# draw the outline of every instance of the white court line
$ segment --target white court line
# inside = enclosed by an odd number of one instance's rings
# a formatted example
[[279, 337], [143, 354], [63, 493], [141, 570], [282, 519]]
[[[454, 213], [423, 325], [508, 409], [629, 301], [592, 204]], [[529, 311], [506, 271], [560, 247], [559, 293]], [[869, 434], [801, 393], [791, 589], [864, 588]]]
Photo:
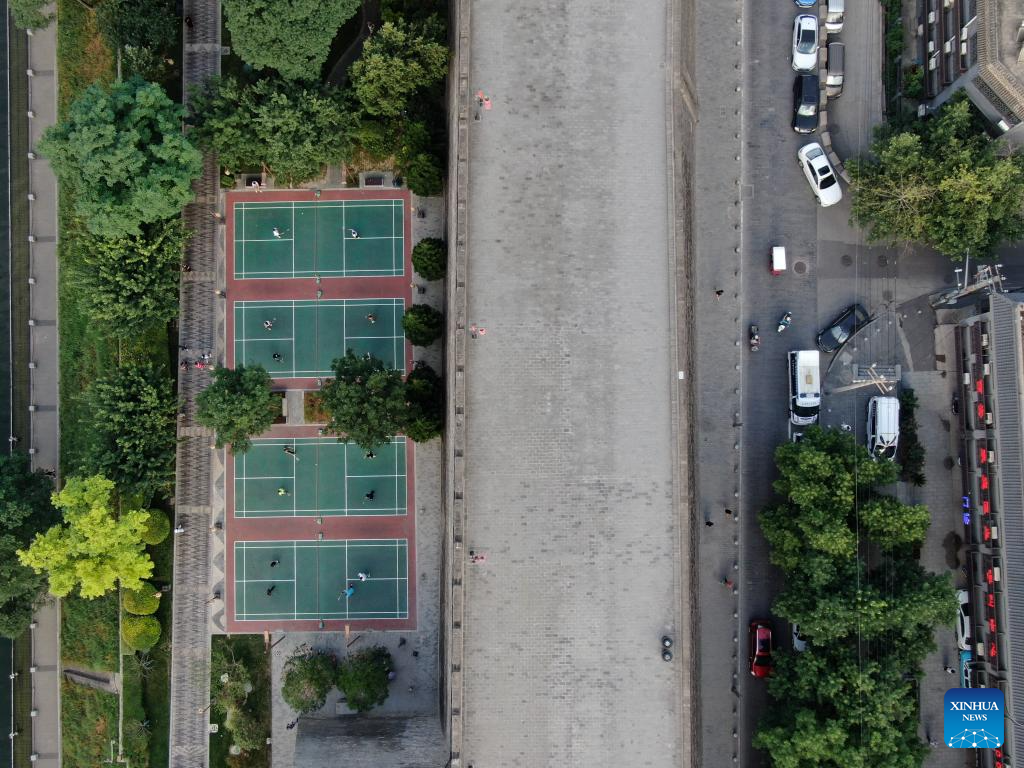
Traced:
[[[293, 617], [297, 615], [297, 595], [298, 591], [297, 588], [293, 590]], [[292, 544], [293, 554], [293, 562], [297, 564], [298, 563], [297, 556], [297, 546], [294, 540]]]

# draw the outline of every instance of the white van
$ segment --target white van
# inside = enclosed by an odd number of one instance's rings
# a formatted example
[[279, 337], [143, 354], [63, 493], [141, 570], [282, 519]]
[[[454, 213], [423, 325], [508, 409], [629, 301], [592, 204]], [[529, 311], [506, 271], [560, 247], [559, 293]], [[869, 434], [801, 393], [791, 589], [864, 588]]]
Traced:
[[844, 21], [844, 0], [827, 0], [827, 9], [824, 27], [825, 31], [829, 34], [837, 34], [842, 30]]
[[819, 352], [815, 350], [789, 351], [790, 418], [794, 425], [808, 425], [817, 423], [820, 409], [820, 369]]
[[869, 400], [867, 412], [867, 447], [872, 456], [878, 459], [894, 460], [896, 454], [899, 436], [899, 400], [895, 397], [874, 396]]

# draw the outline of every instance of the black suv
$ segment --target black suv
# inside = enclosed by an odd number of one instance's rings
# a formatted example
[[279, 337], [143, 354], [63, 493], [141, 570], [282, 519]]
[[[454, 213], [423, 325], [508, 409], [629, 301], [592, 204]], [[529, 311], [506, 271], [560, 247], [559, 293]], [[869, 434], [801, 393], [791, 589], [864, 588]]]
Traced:
[[816, 130], [818, 124], [819, 84], [817, 74], [800, 74], [795, 77], [793, 88], [794, 112], [792, 127], [797, 133], [808, 134]]

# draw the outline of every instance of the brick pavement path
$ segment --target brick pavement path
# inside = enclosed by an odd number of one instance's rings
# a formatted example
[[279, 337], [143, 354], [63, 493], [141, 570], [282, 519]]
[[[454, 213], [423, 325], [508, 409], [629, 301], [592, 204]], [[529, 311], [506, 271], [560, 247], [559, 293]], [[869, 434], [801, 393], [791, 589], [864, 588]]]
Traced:
[[[195, 423], [195, 396], [210, 382], [210, 372], [191, 369], [179, 373], [179, 392], [184, 404], [179, 422], [176, 497], [176, 524], [185, 528], [175, 539], [172, 627], [170, 762], [171, 768], [200, 768], [208, 762], [210, 631], [211, 468], [212, 433]], [[185, 209], [185, 223], [194, 233], [184, 257], [193, 270], [183, 274], [180, 292], [180, 343], [194, 350], [215, 351], [223, 312], [214, 293], [218, 285], [218, 260], [219, 222], [213, 217], [219, 199], [219, 167], [215, 157], [205, 156], [202, 176], [195, 182], [196, 199]], [[220, 29], [220, 6], [218, 0], [188, 0], [183, 11], [193, 24], [184, 27], [184, 91], [219, 73], [221, 52]]]

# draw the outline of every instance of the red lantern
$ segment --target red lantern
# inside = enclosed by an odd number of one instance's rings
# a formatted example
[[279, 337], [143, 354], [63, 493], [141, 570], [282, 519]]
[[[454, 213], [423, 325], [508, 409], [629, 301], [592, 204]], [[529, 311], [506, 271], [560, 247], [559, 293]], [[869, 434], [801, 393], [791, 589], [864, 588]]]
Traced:
[[984, 420], [985, 414], [985, 408], [984, 403], [980, 402], [977, 405], [977, 416], [979, 421]]
[[983, 527], [983, 538], [987, 543], [991, 538], [991, 527], [987, 525]]
[[994, 634], [996, 631], [996, 621], [993, 616], [988, 619], [989, 631]]
[[987, 607], [993, 609], [995, 608], [995, 598], [994, 594], [990, 593], [987, 596]]
[[976, 382], [976, 390], [978, 394], [984, 394], [984, 383], [983, 379], [978, 379]]
[[989, 585], [992, 585], [994, 582], [994, 574], [992, 568], [988, 568], [986, 571], [986, 580]]
[[990, 514], [991, 509], [989, 500], [983, 500], [982, 505], [983, 514], [987, 515]]
[[997, 646], [993, 641], [989, 646], [989, 654], [988, 654], [990, 658], [995, 658], [997, 655]]
[[983, 464], [987, 462], [987, 455], [988, 455], [986, 447], [982, 446], [979, 451], [980, 457], [980, 462]]
[[989, 479], [987, 475], [983, 474], [981, 477], [980, 486], [982, 490], [989, 490]]

